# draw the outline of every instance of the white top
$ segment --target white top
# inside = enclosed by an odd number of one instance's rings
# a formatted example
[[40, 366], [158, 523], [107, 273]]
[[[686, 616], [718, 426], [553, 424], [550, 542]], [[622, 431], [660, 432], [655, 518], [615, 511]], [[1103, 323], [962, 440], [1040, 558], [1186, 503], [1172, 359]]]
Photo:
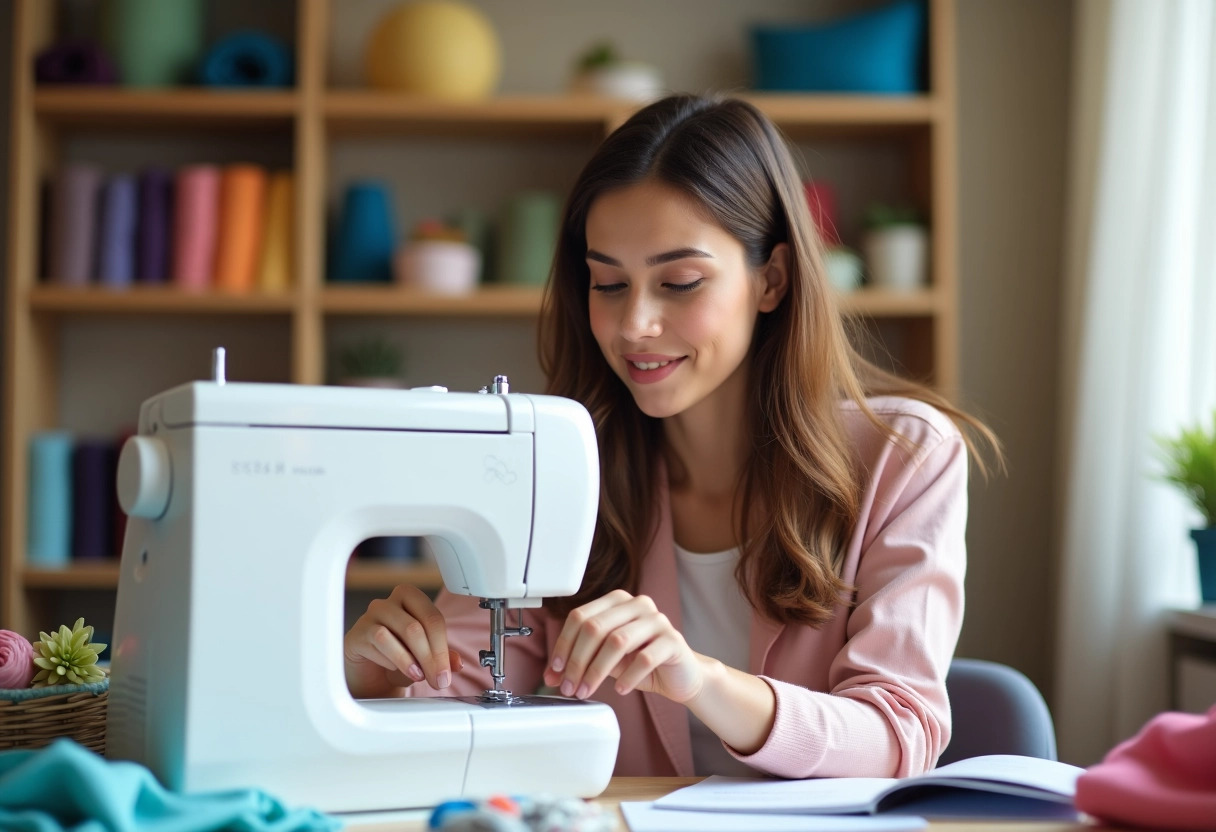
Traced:
[[[733, 574], [741, 553], [738, 548], [710, 554], [692, 553], [675, 544], [678, 571], [683, 635], [692, 651], [715, 658], [729, 666], [746, 672], [748, 667], [751, 609]], [[757, 776], [757, 771], [730, 755], [719, 738], [690, 711], [689, 719], [694, 769], [697, 775]]]

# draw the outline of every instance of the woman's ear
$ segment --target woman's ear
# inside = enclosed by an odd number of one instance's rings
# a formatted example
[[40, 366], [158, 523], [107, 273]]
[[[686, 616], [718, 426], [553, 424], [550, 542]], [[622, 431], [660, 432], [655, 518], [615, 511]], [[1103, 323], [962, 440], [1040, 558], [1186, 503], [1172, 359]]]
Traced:
[[768, 262], [762, 267], [761, 276], [764, 282], [763, 290], [759, 300], [758, 311], [767, 313], [777, 308], [788, 291], [791, 271], [791, 253], [788, 243], [779, 243], [774, 248]]

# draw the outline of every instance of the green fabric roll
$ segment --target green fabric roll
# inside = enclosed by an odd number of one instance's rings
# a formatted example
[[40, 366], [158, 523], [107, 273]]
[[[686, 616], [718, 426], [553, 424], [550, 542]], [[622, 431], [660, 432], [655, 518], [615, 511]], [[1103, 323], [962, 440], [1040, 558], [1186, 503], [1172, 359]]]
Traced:
[[191, 82], [204, 48], [204, 6], [202, 0], [107, 0], [104, 15], [104, 39], [107, 47], [115, 58], [122, 81], [126, 86], [147, 87], [173, 86]]
[[496, 280], [504, 283], [542, 285], [547, 281], [556, 246], [560, 216], [560, 201], [554, 194], [536, 191], [519, 193], [508, 202], [503, 214], [497, 246]]

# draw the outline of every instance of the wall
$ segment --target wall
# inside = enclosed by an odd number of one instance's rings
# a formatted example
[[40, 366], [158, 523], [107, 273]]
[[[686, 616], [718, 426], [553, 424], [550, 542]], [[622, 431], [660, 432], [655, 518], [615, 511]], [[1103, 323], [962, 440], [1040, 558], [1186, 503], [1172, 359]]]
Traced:
[[[1000, 432], [1009, 456], [1009, 476], [973, 485], [969, 540], [968, 613], [959, 653], [1007, 662], [1025, 671], [1044, 691], [1050, 688], [1053, 490], [1053, 456], [1059, 291], [1062, 255], [1064, 161], [1072, 4], [1055, 0], [959, 0], [958, 9], [960, 124], [962, 375], [964, 398]], [[573, 33], [599, 27], [628, 43], [628, 55], [658, 62], [672, 88], [700, 88], [708, 81], [723, 87], [742, 87], [746, 74], [737, 43], [739, 25], [753, 13], [732, 0], [671, 0], [663, 4], [558, 4], [550, 0], [517, 0], [508, 16], [501, 4], [482, 2], [509, 44], [503, 89], [544, 93], [560, 89], [572, 60], [590, 41]], [[357, 48], [357, 37], [389, 0], [346, 2], [331, 35], [345, 55]], [[11, 0], [0, 0], [0, 146], [7, 160]], [[761, 6], [773, 18], [789, 17], [810, 5], [823, 14], [849, 5], [843, 0], [811, 5], [802, 0], [769, 0]], [[345, 57], [330, 68], [334, 83], [351, 83], [358, 67]], [[670, 38], [674, 26], [696, 17], [699, 31], [695, 38]], [[78, 350], [87, 351], [92, 332], [105, 324], [80, 327]], [[661, 7], [663, 20], [638, 26], [638, 14]], [[0, 165], [0, 187], [8, 164]]]
[[1073, 4], [1049, 0], [987, 2], [961, 0], [958, 11], [960, 126], [960, 253], [962, 380], [965, 396], [1001, 435], [1009, 458], [1009, 475], [973, 485], [969, 537], [968, 612], [959, 654], [1004, 661], [1026, 672], [1045, 692], [1050, 690], [1055, 556], [1053, 544], [1057, 394], [1070, 63]]

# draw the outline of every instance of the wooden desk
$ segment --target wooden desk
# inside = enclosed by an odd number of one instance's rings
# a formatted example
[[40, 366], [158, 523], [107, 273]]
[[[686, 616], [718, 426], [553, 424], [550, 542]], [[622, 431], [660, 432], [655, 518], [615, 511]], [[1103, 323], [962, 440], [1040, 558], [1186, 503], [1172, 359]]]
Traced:
[[[606, 807], [616, 808], [621, 802], [638, 801], [652, 801], [678, 788], [698, 782], [704, 778], [696, 777], [683, 778], [671, 777], [616, 777], [596, 802]], [[940, 822], [931, 824], [930, 829], [936, 832], [1095, 832], [1099, 827], [1083, 823], [1037, 822]], [[352, 832], [423, 832], [427, 829], [425, 821], [404, 821], [397, 823], [384, 823], [354, 827]], [[628, 828], [618, 814], [618, 832], [627, 832]], [[1129, 832], [1116, 827], [1101, 827], [1101, 832]]]

